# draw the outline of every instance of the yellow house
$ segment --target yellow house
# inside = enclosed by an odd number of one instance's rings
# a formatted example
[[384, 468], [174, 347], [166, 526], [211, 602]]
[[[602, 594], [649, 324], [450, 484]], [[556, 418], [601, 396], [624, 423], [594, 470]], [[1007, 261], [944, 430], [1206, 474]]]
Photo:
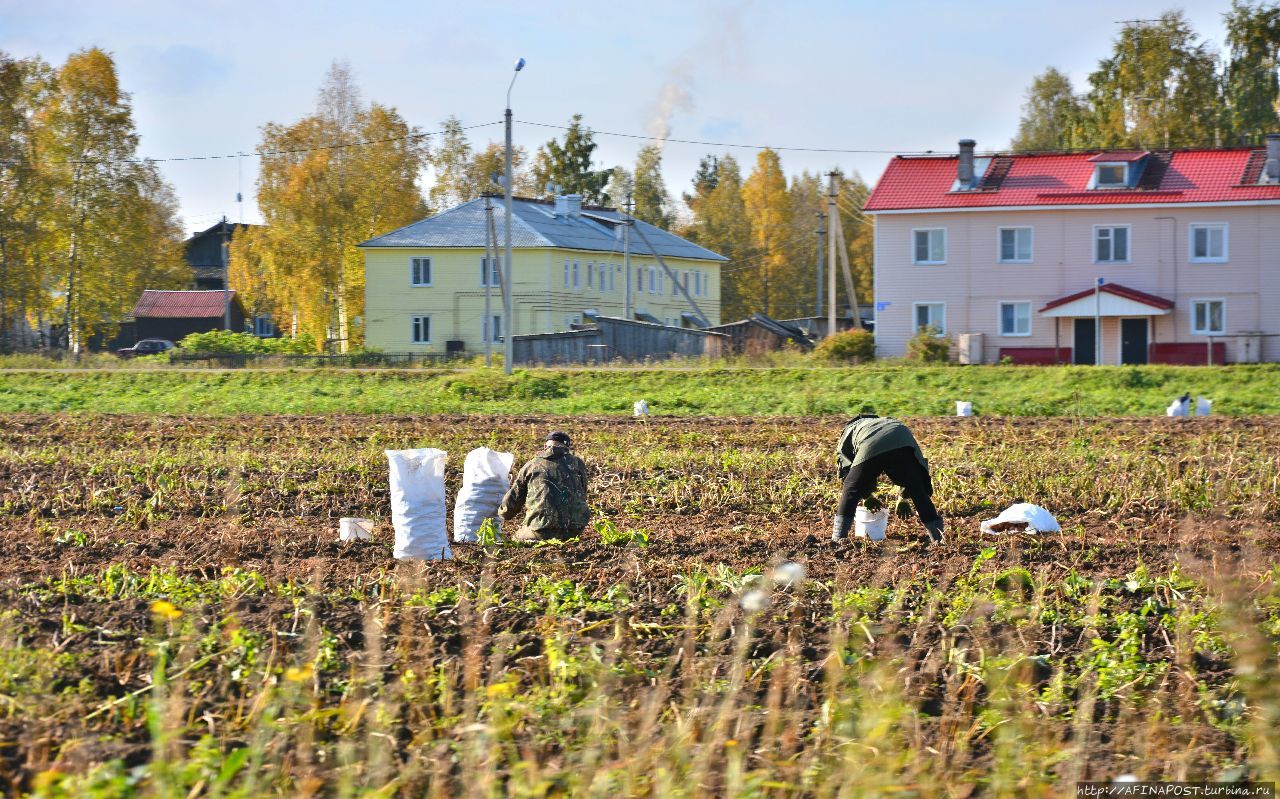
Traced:
[[[512, 221], [514, 326], [516, 335], [564, 331], [597, 315], [630, 318], [677, 327], [720, 324], [720, 268], [727, 258], [639, 220], [624, 225], [625, 217], [614, 209], [582, 205], [580, 196], [571, 195], [550, 200], [514, 199]], [[364, 250], [366, 279], [365, 338], [368, 347], [386, 352], [482, 352], [487, 334], [496, 342], [502, 338], [502, 301], [498, 272], [485, 268], [486, 199], [482, 197], [358, 245]], [[504, 244], [502, 201], [496, 197], [490, 200], [498, 245]], [[681, 286], [659, 265], [652, 245]], [[486, 281], [490, 292], [490, 313], [485, 321]]]

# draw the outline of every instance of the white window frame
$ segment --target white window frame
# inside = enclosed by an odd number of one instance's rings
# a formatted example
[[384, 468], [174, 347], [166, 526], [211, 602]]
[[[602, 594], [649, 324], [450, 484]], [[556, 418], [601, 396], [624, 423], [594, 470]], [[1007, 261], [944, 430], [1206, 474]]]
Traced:
[[[1127, 162], [1098, 162], [1095, 166], [1093, 182], [1093, 188], [1105, 190], [1123, 188], [1128, 188], [1129, 182], [1131, 164]], [[1103, 168], [1112, 168], [1117, 167], [1122, 170], [1122, 180], [1118, 183], [1109, 183], [1103, 184], [1101, 181], [1102, 172]]]
[[937, 326], [940, 332], [936, 336], [940, 338], [945, 336], [947, 332], [947, 315], [946, 302], [917, 302], [912, 304], [911, 329], [911, 335], [913, 336], [919, 333], [922, 326], [917, 323], [918, 315], [918, 309], [922, 307], [930, 307], [937, 306], [941, 308], [942, 316], [942, 324]]
[[568, 288], [570, 284], [570, 259], [564, 259], [564, 267], [563, 282], [564, 288]]
[[[997, 329], [1000, 337], [1028, 337], [1032, 336], [1034, 314], [1033, 313], [1032, 302], [1028, 300], [1005, 300], [997, 302]], [[1027, 330], [1025, 333], [1012, 332], [1006, 332], [1003, 326], [1003, 310], [1005, 306], [1018, 306], [1019, 304], [1027, 307]], [[1015, 328], [1017, 319], [1015, 311]]]
[[[913, 228], [910, 242], [912, 263], [922, 265], [939, 265], [947, 263], [949, 238], [947, 227], [932, 227], [930, 228]], [[917, 236], [921, 233], [938, 233], [941, 232], [942, 244], [942, 260], [917, 260]], [[928, 245], [929, 254], [933, 255], [932, 235]]]
[[[428, 314], [412, 314], [410, 317], [410, 343], [415, 344], [432, 344], [431, 336], [433, 332], [432, 315]], [[417, 338], [419, 331], [419, 326], [420, 320], [425, 320], [426, 331], [426, 337], [421, 340]]]
[[[409, 260], [409, 283], [410, 287], [428, 287], [432, 286], [433, 271], [432, 266], [432, 258], [428, 256], [411, 256]], [[422, 276], [417, 272], [420, 264], [425, 265], [425, 282], [417, 279]]]
[[657, 270], [655, 266], [650, 266], [647, 268], [648, 272], [648, 294], [657, 294]]
[[[1188, 225], [1188, 255], [1190, 263], [1227, 263], [1229, 259], [1229, 223], [1223, 222], [1195, 222]], [[1220, 230], [1222, 234], [1222, 255], [1217, 257], [1210, 256], [1200, 257], [1195, 254], [1195, 243], [1196, 231], [1201, 230]]]
[[[1190, 326], [1192, 335], [1211, 336], [1224, 336], [1227, 325], [1227, 298], [1217, 297], [1215, 298], [1199, 298], [1191, 300]], [[1197, 328], [1197, 307], [1203, 304], [1207, 305], [1211, 303], [1220, 303], [1222, 308], [1221, 315], [1221, 328], [1217, 330], [1205, 328]], [[1206, 319], [1212, 316], [1206, 311]]]
[[[997, 262], [1007, 264], [1028, 264], [1034, 262], [1034, 226], [1004, 226], [997, 229]], [[1014, 258], [1008, 259], [1004, 258], [1003, 243], [1003, 237], [1006, 230], [1015, 232], [1014, 243]], [[1017, 258], [1017, 231], [1026, 231], [1028, 235], [1028, 258]]]
[[593, 261], [587, 261], [584, 272], [585, 276], [585, 288], [590, 289], [594, 288], [594, 273], [595, 265]]
[[[499, 273], [500, 263], [500, 258], [496, 256], [492, 257], [480, 256], [480, 287], [490, 287], [495, 288], [501, 286], [501, 278]], [[488, 262], [488, 269], [486, 269], [486, 262]], [[491, 281], [486, 284], [486, 280]]]
[[616, 282], [615, 280], [616, 276], [620, 271], [621, 267], [615, 264], [612, 269], [609, 270], [609, 291], [612, 293], [616, 291]]
[[[1091, 250], [1094, 264], [1130, 264], [1133, 260], [1133, 246], [1132, 225], [1128, 223], [1122, 224], [1096, 224], [1092, 226]], [[1111, 230], [1126, 229], [1126, 258], [1122, 260], [1098, 260], [1098, 248], [1099, 232], [1104, 229]], [[1115, 251], [1114, 240], [1114, 234], [1111, 238], [1111, 252], [1113, 256]]]

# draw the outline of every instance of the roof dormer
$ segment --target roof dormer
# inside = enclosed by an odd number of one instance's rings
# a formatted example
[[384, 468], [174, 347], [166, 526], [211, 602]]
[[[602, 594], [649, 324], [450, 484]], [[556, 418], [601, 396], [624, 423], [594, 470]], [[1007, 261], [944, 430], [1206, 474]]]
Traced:
[[1122, 152], [1102, 152], [1088, 159], [1095, 167], [1087, 188], [1093, 190], [1113, 190], [1134, 188], [1149, 152], [1124, 151]]

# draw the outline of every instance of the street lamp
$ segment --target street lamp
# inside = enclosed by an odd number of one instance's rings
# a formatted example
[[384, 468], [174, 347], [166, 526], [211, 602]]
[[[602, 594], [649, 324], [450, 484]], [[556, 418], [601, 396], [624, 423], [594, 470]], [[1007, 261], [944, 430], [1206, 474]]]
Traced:
[[512, 304], [512, 282], [513, 278], [512, 249], [512, 197], [513, 183], [512, 150], [512, 116], [510, 96], [516, 79], [527, 62], [521, 56], [514, 66], [514, 72], [508, 88], [504, 118], [505, 122], [505, 145], [504, 216], [505, 252], [502, 267], [505, 276], [502, 283], [505, 321], [504, 330], [504, 374], [511, 375], [513, 366], [513, 339], [515, 331]]

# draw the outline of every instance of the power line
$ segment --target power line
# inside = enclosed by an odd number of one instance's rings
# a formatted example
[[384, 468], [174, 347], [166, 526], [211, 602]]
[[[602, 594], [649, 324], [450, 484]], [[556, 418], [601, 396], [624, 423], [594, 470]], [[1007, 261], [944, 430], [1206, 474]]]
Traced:
[[[665, 138], [662, 142], [688, 144], [704, 146], [748, 149], [827, 153], [909, 155], [926, 155], [935, 154], [933, 150], [910, 152], [898, 150], [829, 148], [746, 144]], [[657, 140], [650, 134], [635, 134], [589, 129], [589, 133], [624, 138]], [[524, 120], [517, 120], [520, 124], [562, 130], [571, 130], [566, 126], [535, 122]]]
[[[261, 157], [298, 154], [310, 152], [345, 149], [426, 138], [431, 136], [442, 135], [446, 131], [434, 131], [380, 139], [320, 145], [288, 149], [221, 154], [159, 158], [101, 159], [73, 159], [54, 161], [44, 161], [40, 163], [91, 164], [120, 163], [131, 163], [140, 164], [228, 159], [246, 156]], [[503, 124], [499, 121], [460, 127], [463, 131]], [[0, 163], [16, 164], [25, 162], [14, 159], [6, 159]]]

